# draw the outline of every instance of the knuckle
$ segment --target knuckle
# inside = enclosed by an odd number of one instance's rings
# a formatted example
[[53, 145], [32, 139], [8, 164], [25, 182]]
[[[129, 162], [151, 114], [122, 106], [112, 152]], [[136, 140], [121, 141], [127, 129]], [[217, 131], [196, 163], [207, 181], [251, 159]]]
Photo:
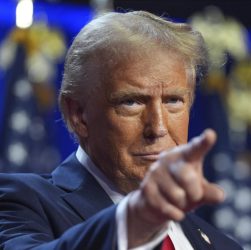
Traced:
[[203, 197], [203, 193], [202, 189], [198, 186], [195, 190], [195, 191], [190, 194], [189, 198], [192, 202], [196, 202], [200, 201]]
[[197, 174], [193, 171], [191, 170], [187, 170], [189, 171], [185, 171], [181, 176], [180, 180], [182, 184], [184, 187], [188, 188], [192, 186], [197, 183], [198, 179], [198, 178]]
[[184, 199], [186, 195], [184, 190], [182, 189], [180, 189], [176, 188], [175, 193], [174, 193], [176, 198], [179, 200], [182, 199]]
[[185, 173], [186, 169], [186, 165], [183, 160], [180, 159], [173, 162], [169, 165], [169, 170], [172, 175], [177, 178], [183, 177], [182, 176], [184, 171]]
[[174, 193], [174, 198], [175, 204], [181, 208], [184, 208], [186, 204], [186, 195], [185, 191], [181, 189], [177, 189]]
[[178, 213], [176, 213], [174, 214], [174, 218], [172, 218], [176, 221], [180, 221], [184, 219], [185, 215], [184, 213], [180, 212]]
[[164, 204], [166, 205], [161, 206], [160, 211], [161, 214], [166, 217], [167, 216], [169, 216], [172, 210], [171, 205], [168, 203]]

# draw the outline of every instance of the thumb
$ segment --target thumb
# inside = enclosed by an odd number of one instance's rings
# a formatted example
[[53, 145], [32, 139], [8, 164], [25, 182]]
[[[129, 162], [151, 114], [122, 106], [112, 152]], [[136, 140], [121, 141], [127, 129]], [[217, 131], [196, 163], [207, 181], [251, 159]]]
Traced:
[[185, 159], [190, 162], [200, 160], [204, 157], [213, 146], [215, 144], [217, 136], [216, 135], [215, 131], [211, 129], [207, 129], [199, 136], [194, 138], [188, 143], [184, 149], [183, 154]]

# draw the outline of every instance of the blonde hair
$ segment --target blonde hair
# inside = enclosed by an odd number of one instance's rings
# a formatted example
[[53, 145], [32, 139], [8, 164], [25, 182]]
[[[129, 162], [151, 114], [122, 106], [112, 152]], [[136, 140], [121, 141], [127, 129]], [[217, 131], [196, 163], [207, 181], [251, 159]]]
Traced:
[[91, 90], [99, 83], [111, 77], [114, 70], [132, 54], [135, 56], [143, 49], [150, 49], [152, 45], [164, 48], [178, 54], [184, 59], [188, 66], [192, 71], [194, 82], [199, 81], [206, 74], [208, 61], [207, 50], [203, 39], [200, 33], [192, 29], [188, 24], [182, 23], [176, 23], [157, 16], [145, 11], [133, 11], [125, 13], [108, 13], [94, 19], [81, 30], [74, 40], [67, 54], [65, 63], [64, 72], [59, 98], [59, 105], [64, 119], [70, 130], [71, 127], [68, 117], [69, 112], [66, 100], [68, 98], [75, 100], [83, 104], [87, 100]]

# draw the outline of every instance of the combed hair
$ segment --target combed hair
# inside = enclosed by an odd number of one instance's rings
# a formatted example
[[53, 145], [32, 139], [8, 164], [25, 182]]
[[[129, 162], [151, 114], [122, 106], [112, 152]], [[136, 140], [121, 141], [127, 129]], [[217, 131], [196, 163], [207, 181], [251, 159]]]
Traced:
[[136, 57], [142, 55], [142, 47], [146, 53], [154, 46], [164, 48], [180, 55], [192, 70], [193, 82], [200, 81], [207, 71], [208, 61], [207, 50], [203, 39], [200, 33], [192, 29], [188, 24], [182, 23], [176, 23], [157, 16], [145, 11], [133, 11], [125, 13], [108, 13], [98, 17], [86, 25], [79, 33], [74, 40], [68, 52], [66, 57], [63, 78], [59, 98], [59, 105], [64, 119], [70, 130], [72, 129], [68, 119], [68, 108], [66, 102], [67, 98], [78, 101], [82, 105], [86, 102], [92, 90], [99, 83], [111, 78], [114, 71], [117, 67], [121, 67], [126, 60], [129, 60], [129, 56], [132, 55]]

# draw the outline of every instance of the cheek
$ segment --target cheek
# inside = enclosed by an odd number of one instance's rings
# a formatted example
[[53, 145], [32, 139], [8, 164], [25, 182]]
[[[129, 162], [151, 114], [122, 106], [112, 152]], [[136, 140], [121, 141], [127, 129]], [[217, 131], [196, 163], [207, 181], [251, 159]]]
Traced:
[[142, 124], [140, 120], [141, 119], [129, 117], [111, 116], [109, 120], [108, 121], [108, 129], [110, 136], [111, 139], [117, 143], [115, 144], [120, 144], [120, 147], [128, 147], [132, 146], [139, 141], [140, 141], [140, 138], [142, 130]]
[[177, 136], [174, 137], [176, 137], [178, 144], [182, 144], [187, 143], [188, 137], [189, 118], [189, 112], [184, 112], [183, 114], [178, 116], [174, 116], [171, 118], [170, 119], [170, 123], [173, 125], [171, 125], [173, 133]]
[[[109, 119], [105, 121], [103, 128], [105, 134], [103, 137], [103, 142], [99, 143], [101, 149], [106, 156], [103, 156], [113, 165], [118, 167], [116, 168], [125, 175], [129, 175], [133, 172], [131, 168], [135, 164], [131, 154], [136, 149], [134, 148], [139, 148], [139, 144], [141, 141], [141, 126], [137, 120], [120, 117], [109, 116]], [[103, 149], [105, 144], [105, 150]]]
[[130, 154], [135, 148], [138, 148], [138, 142], [140, 142], [140, 123], [135, 119], [131, 119], [123, 117], [118, 116], [112, 112], [102, 113], [102, 119], [100, 119], [94, 123], [90, 130], [91, 130], [89, 141], [92, 153], [98, 156], [99, 160], [102, 160], [102, 164], [106, 163], [109, 165], [119, 166], [132, 165], [132, 160]]

